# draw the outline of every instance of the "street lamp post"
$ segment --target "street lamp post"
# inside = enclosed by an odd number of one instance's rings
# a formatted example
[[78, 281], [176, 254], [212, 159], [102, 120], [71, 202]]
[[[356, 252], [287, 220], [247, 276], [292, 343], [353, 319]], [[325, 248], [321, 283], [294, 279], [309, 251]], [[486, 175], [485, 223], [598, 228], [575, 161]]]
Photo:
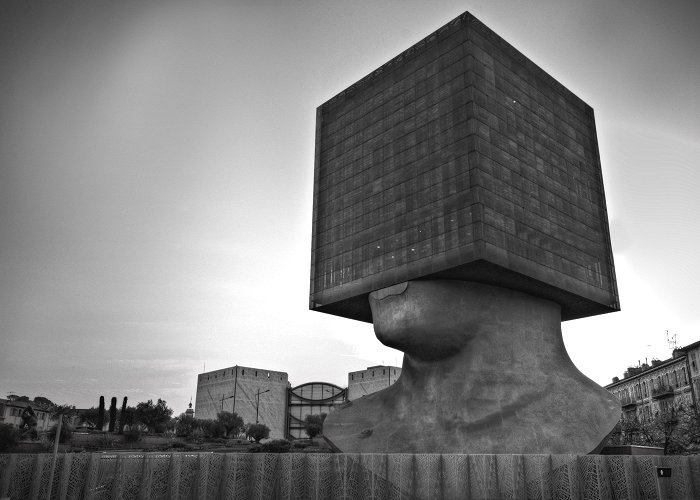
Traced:
[[256, 394], [256, 424], [260, 423], [259, 422], [258, 415], [259, 417], [259, 400], [260, 394], [263, 394], [270, 391], [269, 389], [261, 392], [258, 388], [258, 390]]

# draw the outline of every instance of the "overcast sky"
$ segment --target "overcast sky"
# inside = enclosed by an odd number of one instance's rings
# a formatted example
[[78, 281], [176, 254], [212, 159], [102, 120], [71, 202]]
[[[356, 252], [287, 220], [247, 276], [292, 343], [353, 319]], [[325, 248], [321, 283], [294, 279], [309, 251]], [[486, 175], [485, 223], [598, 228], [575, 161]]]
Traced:
[[315, 111], [317, 106], [464, 11], [472, 13], [595, 109], [622, 312], [564, 323], [564, 338], [572, 359], [583, 372], [602, 386], [640, 360], [670, 357], [666, 329], [683, 345], [700, 340], [699, 282], [700, 204], [700, 3], [693, 1], [604, 0], [454, 1], [264, 1], [21, 1], [0, 2], [0, 398], [11, 392], [86, 407], [98, 405], [99, 396], [127, 396], [132, 403], [161, 397], [180, 414], [196, 391], [196, 374], [237, 364], [286, 371], [293, 385], [322, 379], [345, 387], [348, 372], [376, 364], [401, 364], [401, 353], [381, 346], [368, 324], [308, 311]]

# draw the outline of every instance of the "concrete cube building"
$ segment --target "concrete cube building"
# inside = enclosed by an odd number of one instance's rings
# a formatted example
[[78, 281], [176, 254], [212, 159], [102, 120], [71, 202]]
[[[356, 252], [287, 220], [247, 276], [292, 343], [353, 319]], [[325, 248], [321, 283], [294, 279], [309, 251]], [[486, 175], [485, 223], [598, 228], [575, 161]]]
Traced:
[[619, 310], [619, 306], [593, 109], [467, 12], [441, 28], [319, 107], [317, 113], [310, 299], [310, 309], [368, 322], [372, 321], [367, 296], [369, 292], [409, 280], [428, 279], [453, 279], [480, 282], [514, 289], [559, 302], [564, 321]]
[[400, 376], [402, 371], [401, 367], [381, 365], [367, 367], [365, 370], [361, 370], [348, 373], [348, 384], [347, 397], [348, 401], [352, 401], [384, 389], [390, 386], [397, 381]]
[[195, 407], [195, 417], [199, 419], [216, 419], [218, 413], [222, 411], [235, 412], [242, 418], [245, 424], [259, 422], [270, 427], [270, 438], [275, 439], [284, 438], [286, 434], [286, 409], [287, 390], [290, 385], [287, 373], [260, 368], [236, 366], [198, 374]]

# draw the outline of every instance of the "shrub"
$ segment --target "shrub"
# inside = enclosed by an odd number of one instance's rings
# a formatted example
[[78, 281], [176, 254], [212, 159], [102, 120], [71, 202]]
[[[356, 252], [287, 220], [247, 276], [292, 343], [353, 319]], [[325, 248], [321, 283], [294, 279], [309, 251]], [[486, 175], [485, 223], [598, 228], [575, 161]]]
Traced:
[[[59, 443], [65, 443], [69, 441], [72, 435], [73, 431], [71, 427], [64, 421], [62, 425], [60, 434]], [[56, 432], [58, 424], [54, 424], [47, 432], [47, 438], [53, 442], [55, 439]]]
[[284, 439], [275, 439], [263, 444], [262, 445], [260, 451], [264, 453], [288, 453], [291, 447], [291, 443]]
[[305, 431], [308, 436], [312, 439], [322, 433], [323, 425], [326, 416], [325, 412], [320, 414], [312, 415], [310, 414], [305, 416]]
[[140, 440], [141, 434], [140, 430], [138, 429], [130, 429], [124, 431], [125, 442], [136, 442]]
[[224, 426], [217, 420], [206, 419], [199, 421], [200, 427], [204, 433], [204, 437], [208, 439], [213, 438], [219, 438], [224, 437], [226, 431]]
[[201, 442], [204, 440], [205, 434], [204, 430], [200, 428], [195, 428], [190, 434], [187, 438], [188, 440], [192, 440], [196, 442]]
[[20, 438], [20, 434], [18, 430], [11, 424], [0, 424], [0, 451], [5, 451], [9, 450], [18, 444]]
[[259, 443], [261, 439], [265, 439], [269, 437], [270, 429], [266, 425], [262, 424], [251, 424], [253, 423], [247, 425], [246, 432], [246, 436], [253, 439], [257, 443]]

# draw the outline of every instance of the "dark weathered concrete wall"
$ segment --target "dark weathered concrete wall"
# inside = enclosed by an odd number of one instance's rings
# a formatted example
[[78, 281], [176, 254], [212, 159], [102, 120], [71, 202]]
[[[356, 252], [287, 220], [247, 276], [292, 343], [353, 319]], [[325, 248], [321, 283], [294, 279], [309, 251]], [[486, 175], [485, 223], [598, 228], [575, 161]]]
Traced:
[[371, 291], [412, 279], [435, 277], [479, 281], [514, 288], [555, 300], [562, 306], [564, 320], [619, 309], [593, 113], [592, 109], [469, 14], [464, 14], [318, 108], [317, 120], [310, 308], [371, 322], [366, 296]]
[[[700, 457], [694, 456], [458, 455], [433, 455], [277, 454], [195, 453], [111, 454], [59, 454], [56, 466], [53, 491], [58, 498], [109, 498], [250, 499], [345, 498], [478, 499], [487, 498], [510, 499], [533, 498], [580, 499], [659, 498], [697, 498], [700, 494]], [[23, 498], [47, 498], [52, 456], [48, 454], [30, 455], [0, 455], [0, 497]], [[672, 467], [672, 477], [657, 477], [657, 467]]]

